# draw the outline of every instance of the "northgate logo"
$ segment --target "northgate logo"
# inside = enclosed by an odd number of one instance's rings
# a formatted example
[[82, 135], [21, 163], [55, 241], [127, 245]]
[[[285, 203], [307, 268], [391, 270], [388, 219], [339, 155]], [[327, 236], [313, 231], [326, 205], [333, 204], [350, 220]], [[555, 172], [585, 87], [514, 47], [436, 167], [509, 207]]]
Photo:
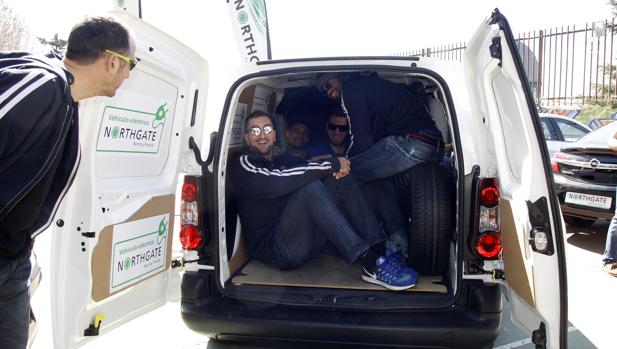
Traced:
[[155, 113], [151, 113], [140, 111], [120, 108], [109, 106], [105, 108], [97, 143], [97, 152], [119, 152], [142, 153], [157, 153], [158, 151], [169, 109], [166, 103], [162, 103], [157, 109]]

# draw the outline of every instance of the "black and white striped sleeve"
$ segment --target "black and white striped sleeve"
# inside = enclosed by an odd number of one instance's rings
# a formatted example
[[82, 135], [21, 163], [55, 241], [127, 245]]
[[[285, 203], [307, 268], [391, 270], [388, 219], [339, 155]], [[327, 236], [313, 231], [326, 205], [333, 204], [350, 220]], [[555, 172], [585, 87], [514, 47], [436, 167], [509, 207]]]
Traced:
[[258, 164], [246, 155], [241, 155], [232, 166], [231, 179], [232, 191], [243, 197], [253, 199], [258, 199], [273, 198], [292, 193], [301, 187], [315, 180], [319, 180], [332, 173], [333, 169], [332, 163], [328, 161], [320, 162], [308, 162], [297, 166], [284, 169], [269, 169]]

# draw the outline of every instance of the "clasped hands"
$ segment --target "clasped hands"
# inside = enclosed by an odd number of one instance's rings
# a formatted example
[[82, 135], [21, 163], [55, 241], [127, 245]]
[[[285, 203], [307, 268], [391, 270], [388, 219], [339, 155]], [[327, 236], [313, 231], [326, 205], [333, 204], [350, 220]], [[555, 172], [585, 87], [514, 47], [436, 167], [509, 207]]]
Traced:
[[338, 180], [348, 175], [350, 171], [350, 160], [344, 157], [337, 157], [338, 160], [340, 165], [340, 168], [338, 172], [334, 172], [333, 175]]

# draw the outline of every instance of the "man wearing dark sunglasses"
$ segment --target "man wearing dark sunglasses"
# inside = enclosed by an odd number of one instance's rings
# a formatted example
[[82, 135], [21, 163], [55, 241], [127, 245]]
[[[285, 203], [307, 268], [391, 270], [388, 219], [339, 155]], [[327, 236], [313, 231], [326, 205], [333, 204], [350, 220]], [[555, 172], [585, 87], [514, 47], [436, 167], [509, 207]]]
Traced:
[[29, 259], [35, 237], [50, 225], [59, 203], [74, 177], [79, 161], [78, 102], [89, 97], [100, 96], [114, 96], [121, 83], [126, 79], [135, 63], [135, 41], [127, 28], [113, 18], [89, 18], [74, 26], [69, 36], [66, 55], [63, 61], [56, 54], [40, 55], [22, 52], [0, 52], [0, 334], [0, 348], [26, 348], [30, 318], [28, 287], [28, 281], [31, 267]]
[[333, 158], [326, 161], [311, 162], [305, 161], [289, 166], [280, 163], [280, 159], [271, 155], [276, 136], [271, 115], [257, 111], [246, 117], [244, 139], [247, 145], [242, 154], [230, 161], [229, 184], [234, 199], [251, 256], [256, 259], [284, 270], [297, 268], [316, 256], [329, 246], [333, 246], [350, 264], [358, 260], [363, 267], [361, 276], [364, 281], [380, 285], [391, 290], [402, 290], [415, 286], [417, 274], [405, 266], [393, 255], [388, 255], [385, 243], [385, 235], [367, 203], [357, 183], [349, 174], [349, 161], [343, 157]]
[[309, 158], [314, 159], [320, 159], [327, 158], [331, 156], [345, 156], [345, 152], [348, 145], [349, 128], [346, 115], [344, 113], [340, 108], [335, 108], [330, 111], [330, 115], [325, 128], [328, 139], [316, 145], [309, 150]]
[[329, 98], [339, 103], [348, 118], [351, 131], [351, 144], [348, 151], [353, 167], [355, 176], [363, 182], [389, 177], [405, 171], [419, 163], [429, 161], [440, 161], [443, 147], [442, 136], [423, 103], [416, 95], [402, 86], [388, 80], [375, 76], [355, 76], [345, 79], [336, 74], [326, 74], [319, 79], [321, 91]]

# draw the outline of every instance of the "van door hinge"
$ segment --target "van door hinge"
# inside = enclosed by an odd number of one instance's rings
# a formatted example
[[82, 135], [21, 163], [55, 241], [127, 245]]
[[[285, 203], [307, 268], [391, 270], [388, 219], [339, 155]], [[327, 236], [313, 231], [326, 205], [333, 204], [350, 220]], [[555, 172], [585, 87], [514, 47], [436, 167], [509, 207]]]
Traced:
[[552, 229], [550, 224], [547, 200], [545, 197], [540, 197], [534, 204], [527, 200], [526, 202], [528, 209], [529, 219], [532, 227], [529, 233], [529, 243], [534, 251], [540, 253], [550, 256], [554, 254], [553, 237]]
[[492, 42], [490, 46], [489, 47], [491, 57], [499, 60], [498, 65], [500, 67], [502, 67], [502, 52], [501, 37], [497, 36], [492, 38]]
[[546, 334], [545, 325], [543, 321], [540, 325], [540, 327], [532, 332], [532, 341], [535, 345], [535, 349], [545, 349], [546, 347]]
[[187, 264], [191, 263], [195, 263], [199, 261], [198, 259], [192, 260], [187, 260], [183, 258], [179, 258], [171, 261], [171, 268], [182, 268]]

